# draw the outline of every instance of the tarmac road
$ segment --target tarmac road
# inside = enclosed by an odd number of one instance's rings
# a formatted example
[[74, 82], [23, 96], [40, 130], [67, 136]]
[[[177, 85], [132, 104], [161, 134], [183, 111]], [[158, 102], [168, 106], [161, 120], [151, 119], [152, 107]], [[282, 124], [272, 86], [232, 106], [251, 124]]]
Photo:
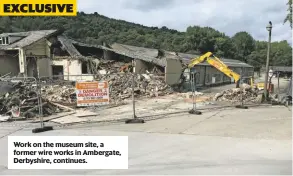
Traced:
[[[184, 114], [169, 116], [163, 119], [148, 121], [144, 124], [137, 124], [129, 125], [120, 123], [79, 125], [65, 128], [60, 128], [45, 133], [35, 134], [31, 133], [32, 126], [23, 128], [24, 123], [18, 123], [2, 124], [0, 130], [0, 171], [0, 175], [66, 175], [73, 174], [92, 175], [96, 174], [115, 175], [178, 174], [249, 174], [292, 175], [292, 121], [291, 112], [285, 107], [274, 106], [272, 107], [250, 108], [249, 110], [233, 109], [206, 111], [200, 116], [196, 116], [188, 114]], [[7, 135], [18, 135], [23, 136], [36, 135], [47, 136], [88, 135], [124, 135], [129, 136], [129, 170], [73, 170], [7, 170]]]

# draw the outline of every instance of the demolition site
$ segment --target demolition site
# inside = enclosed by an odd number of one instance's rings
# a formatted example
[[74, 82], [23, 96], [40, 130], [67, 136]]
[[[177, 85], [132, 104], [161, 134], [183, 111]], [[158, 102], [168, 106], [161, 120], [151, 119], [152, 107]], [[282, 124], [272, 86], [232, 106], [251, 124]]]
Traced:
[[[15, 170], [7, 169], [8, 135], [25, 136], [39, 135], [44, 137], [51, 136], [129, 136], [129, 170], [74, 170], [75, 174], [89, 175], [94, 174], [130, 174], [134, 175], [145, 174], [201, 174], [260, 174], [292, 174], [292, 113], [291, 109], [292, 89], [292, 67], [270, 66], [267, 81], [264, 69], [256, 74], [253, 66], [233, 58], [216, 57], [211, 51], [201, 55], [181, 53], [157, 49], [139, 47], [116, 43], [99, 45], [90, 45], [65, 37], [62, 32], [55, 30], [43, 30], [0, 34], [0, 140], [1, 150], [0, 171], [2, 175], [21, 174], [33, 175], [52, 174], [73, 174], [72, 170], [38, 170]], [[75, 160], [67, 158], [53, 160], [57, 163], [82, 163], [86, 160]], [[51, 162], [42, 158], [33, 160], [29, 159], [14, 162], [39, 163]], [[86, 154], [118, 155], [117, 151], [100, 153], [88, 150]], [[73, 145], [60, 145], [59, 147], [69, 147]]]
[[[1, 83], [0, 91], [1, 95], [0, 102], [0, 121], [11, 121], [24, 120], [29, 123], [46, 122], [50, 121], [59, 124], [70, 124], [86, 122], [119, 120], [126, 118], [136, 117], [136, 114], [125, 117], [116, 118], [113, 116], [109, 118], [100, 117], [100, 112], [109, 109], [130, 105], [137, 101], [149, 102], [162, 97], [166, 102], [155, 102], [167, 107], [174, 102], [180, 103], [188, 110], [203, 106], [207, 107], [218, 106], [243, 106], [251, 104], [258, 105], [265, 101], [264, 91], [264, 78], [255, 77], [253, 66], [241, 62], [235, 59], [218, 58], [209, 52], [201, 56], [155, 49], [137, 47], [115, 43], [111, 45], [90, 45], [79, 42], [66, 37], [59, 30], [45, 30], [14, 33], [5, 33], [0, 35], [0, 65]], [[283, 71], [272, 68], [270, 72], [271, 76], [268, 85], [270, 103], [286, 104], [289, 100], [292, 82], [278, 75]], [[280, 98], [282, 88], [283, 97]]]

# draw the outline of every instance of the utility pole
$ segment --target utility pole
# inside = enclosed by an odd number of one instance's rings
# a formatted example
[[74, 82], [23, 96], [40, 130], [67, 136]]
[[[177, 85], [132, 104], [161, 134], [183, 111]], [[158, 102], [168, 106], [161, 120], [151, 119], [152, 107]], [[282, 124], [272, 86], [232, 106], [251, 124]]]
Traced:
[[271, 21], [270, 21], [266, 28], [269, 32], [268, 44], [267, 49], [267, 58], [266, 63], [265, 78], [264, 91], [265, 101], [269, 100], [268, 99], [268, 82], [269, 66], [270, 55], [271, 39], [272, 25]]

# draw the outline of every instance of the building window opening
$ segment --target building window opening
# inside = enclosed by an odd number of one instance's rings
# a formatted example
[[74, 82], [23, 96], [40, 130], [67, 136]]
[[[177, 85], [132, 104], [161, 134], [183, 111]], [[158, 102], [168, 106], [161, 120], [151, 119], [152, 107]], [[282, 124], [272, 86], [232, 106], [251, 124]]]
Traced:
[[82, 74], [89, 74], [88, 67], [88, 66], [87, 62], [82, 62], [82, 66], [81, 64], [82, 70]]
[[9, 38], [7, 37], [5, 37], [5, 44], [8, 45], [9, 43]]
[[63, 74], [64, 76], [64, 70], [63, 66], [53, 65], [52, 67], [53, 79], [64, 79]]
[[9, 43], [9, 37], [1, 37], [0, 40], [0, 45], [8, 45]]

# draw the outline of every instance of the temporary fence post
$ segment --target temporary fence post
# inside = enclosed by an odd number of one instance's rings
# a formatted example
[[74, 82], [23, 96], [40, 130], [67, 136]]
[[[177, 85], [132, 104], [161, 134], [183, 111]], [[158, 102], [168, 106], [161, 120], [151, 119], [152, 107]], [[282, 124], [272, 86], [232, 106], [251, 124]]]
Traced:
[[[133, 118], [131, 119], [127, 119], [125, 122], [126, 124], [133, 123], [131, 124], [136, 123], [144, 123], [146, 122], [142, 119], [138, 119], [136, 115], [135, 108], [135, 98], [134, 94], [135, 84], [135, 74], [133, 71], [132, 76], [132, 96], [133, 112]], [[134, 61], [132, 61], [132, 68], [134, 68]]]
[[36, 78], [33, 79], [35, 80], [37, 87], [37, 95], [38, 101], [39, 111], [39, 115], [41, 126], [40, 128], [36, 128], [32, 130], [32, 133], [37, 133], [53, 130], [53, 127], [51, 126], [45, 126], [44, 123], [43, 115], [42, 100], [42, 96], [41, 92], [42, 94], [41, 87], [41, 81], [39, 77], [38, 82]]
[[132, 74], [132, 97], [133, 111], [133, 118], [136, 119], [137, 117], [135, 111], [135, 102], [134, 89], [135, 85], [134, 87], [134, 74]]
[[242, 86], [240, 85], [241, 100], [241, 104], [240, 105], [236, 105], [235, 107], [241, 109], [248, 109], [248, 107], [246, 106], [244, 106], [243, 94], [244, 92], [243, 81], [242, 69], [241, 71], [241, 78], [242, 80], [240, 80], [240, 84], [242, 84]]
[[292, 78], [291, 76], [289, 83], [288, 89], [287, 90], [286, 101], [286, 105], [288, 108], [289, 104], [292, 104]]
[[280, 98], [280, 91], [279, 80], [279, 76], [280, 72], [277, 72], [278, 84], [278, 89], [277, 87], [278, 91], [278, 103], [280, 101], [279, 96]]
[[196, 109], [196, 94], [195, 96], [196, 88], [196, 80], [195, 82], [196, 78], [196, 74], [198, 74], [196, 71], [195, 73], [193, 72], [190, 77], [191, 79], [190, 78], [191, 85], [192, 95], [193, 103], [193, 107], [189, 112], [189, 114], [201, 115], [203, 113], [199, 111]]
[[286, 92], [284, 96], [283, 95], [281, 99], [279, 99], [279, 104], [285, 105], [287, 107], [292, 104], [292, 78], [290, 78], [288, 86], [285, 91]]
[[41, 125], [41, 128], [45, 127], [44, 126], [43, 115], [42, 106], [42, 102], [41, 91], [38, 90], [39, 97], [38, 95], [39, 103], [39, 113]]
[[278, 83], [277, 88], [277, 95], [276, 93], [277, 97], [277, 102], [276, 100], [272, 100], [272, 105], [282, 105], [282, 102], [280, 100], [280, 94], [279, 79], [279, 72], [277, 72], [277, 83], [278, 81], [277, 85]]

